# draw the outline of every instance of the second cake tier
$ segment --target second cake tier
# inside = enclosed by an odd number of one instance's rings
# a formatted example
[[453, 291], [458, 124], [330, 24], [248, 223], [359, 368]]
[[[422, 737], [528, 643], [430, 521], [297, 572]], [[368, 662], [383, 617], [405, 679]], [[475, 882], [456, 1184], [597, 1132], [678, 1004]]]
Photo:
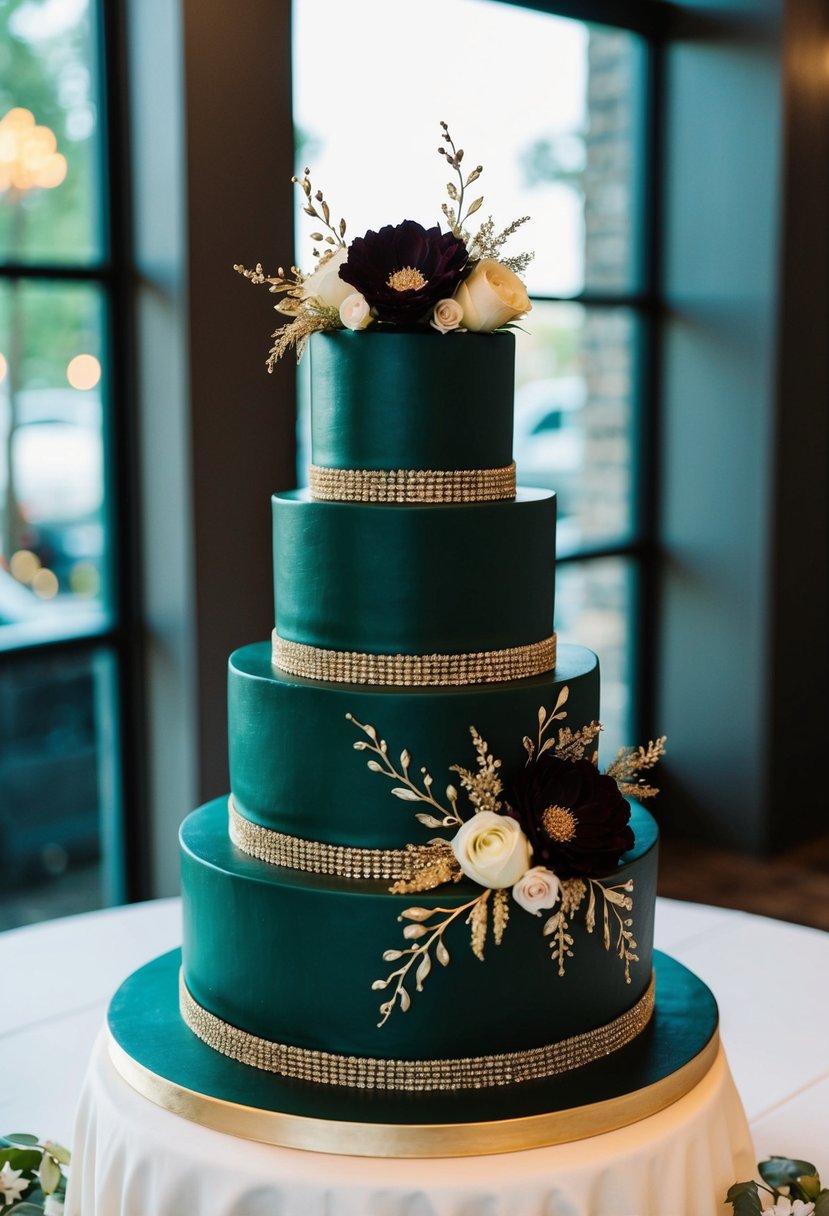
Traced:
[[512, 502], [453, 505], [384, 505], [312, 501], [304, 490], [277, 494], [273, 500], [276, 631], [285, 642], [336, 651], [388, 655], [452, 655], [499, 651], [538, 644], [553, 633], [555, 570], [555, 494], [540, 490], [521, 490]]
[[400, 775], [404, 749], [410, 758], [410, 778], [423, 789], [425, 767], [434, 782], [434, 799], [444, 801], [447, 784], [460, 782], [451, 766], [476, 767], [470, 728], [476, 728], [506, 771], [524, 763], [523, 736], [535, 737], [540, 706], [551, 711], [566, 687], [567, 698], [560, 724], [576, 730], [599, 718], [599, 667], [597, 657], [583, 646], [560, 645], [556, 671], [518, 682], [450, 688], [390, 688], [322, 683], [285, 675], [271, 666], [271, 648], [264, 642], [236, 650], [229, 661], [229, 752], [231, 791], [237, 810], [247, 821], [300, 839], [373, 849], [402, 848], [409, 843], [426, 843], [432, 834], [413, 814], [431, 809], [390, 794], [405, 783], [368, 766], [380, 764], [361, 725], [373, 727], [387, 744], [390, 761]]

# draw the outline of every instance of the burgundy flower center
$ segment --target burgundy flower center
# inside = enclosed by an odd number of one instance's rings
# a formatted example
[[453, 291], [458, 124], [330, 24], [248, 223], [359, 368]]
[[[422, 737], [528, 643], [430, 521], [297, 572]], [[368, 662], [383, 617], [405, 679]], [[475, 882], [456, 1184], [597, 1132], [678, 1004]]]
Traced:
[[420, 270], [411, 266], [406, 266], [391, 273], [386, 281], [387, 286], [398, 292], [419, 289], [426, 285], [428, 281], [423, 275]]
[[542, 825], [546, 833], [551, 840], [563, 843], [571, 841], [576, 836], [577, 819], [568, 808], [555, 805], [551, 805], [542, 812]]

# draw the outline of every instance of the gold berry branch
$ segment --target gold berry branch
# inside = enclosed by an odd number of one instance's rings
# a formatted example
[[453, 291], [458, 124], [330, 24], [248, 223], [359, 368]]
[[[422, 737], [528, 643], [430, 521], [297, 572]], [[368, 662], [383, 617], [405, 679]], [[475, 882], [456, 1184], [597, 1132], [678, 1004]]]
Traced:
[[[338, 247], [345, 248], [346, 222], [342, 217], [336, 227], [332, 224], [330, 207], [321, 190], [314, 191], [310, 179], [310, 169], [306, 167], [302, 179], [292, 175], [291, 181], [300, 187], [305, 198], [303, 211], [312, 218], [320, 220], [329, 233], [314, 232], [309, 235], [312, 241], [323, 242], [332, 247], [329, 253]], [[321, 256], [319, 250], [314, 247], [313, 256], [318, 258]]]
[[479, 178], [484, 168], [480, 164], [465, 177], [460, 165], [464, 156], [464, 150], [456, 147], [446, 123], [441, 121], [442, 137], [449, 149], [438, 146], [438, 153], [445, 158], [447, 165], [455, 171], [458, 177], [459, 186], [450, 181], [447, 185], [447, 192], [450, 199], [457, 206], [453, 207], [446, 203], [442, 204], [442, 210], [453, 233], [456, 237], [463, 239], [463, 226], [472, 214], [478, 211], [484, 201], [482, 196], [472, 202], [464, 215], [463, 207], [466, 188]]

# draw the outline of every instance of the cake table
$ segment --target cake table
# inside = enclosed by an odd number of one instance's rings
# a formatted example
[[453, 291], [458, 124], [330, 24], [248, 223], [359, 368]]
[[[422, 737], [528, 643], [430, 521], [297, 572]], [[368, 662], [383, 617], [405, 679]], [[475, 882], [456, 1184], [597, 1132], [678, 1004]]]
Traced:
[[690, 1092], [655, 1115], [595, 1137], [549, 1147], [481, 1157], [428, 1159], [372, 1158], [312, 1153], [241, 1140], [182, 1118], [144, 1098], [125, 1081], [112, 1062], [107, 1035], [102, 1033], [94, 1052], [78, 1114], [67, 1216], [179, 1216], [190, 1212], [205, 1216], [622, 1216], [712, 1216], [715, 1201], [737, 1177], [751, 1177], [755, 1158], [743, 1111], [721, 1048], [705, 1076]]

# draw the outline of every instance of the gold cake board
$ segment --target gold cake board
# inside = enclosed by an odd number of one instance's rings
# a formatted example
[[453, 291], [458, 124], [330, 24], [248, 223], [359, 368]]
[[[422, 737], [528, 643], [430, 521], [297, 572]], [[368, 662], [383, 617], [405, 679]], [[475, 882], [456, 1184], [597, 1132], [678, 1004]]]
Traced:
[[[389, 1098], [391, 1112], [399, 1119], [383, 1119], [383, 1096], [289, 1081], [222, 1057], [199, 1041], [179, 1018], [177, 996], [178, 950], [131, 975], [113, 999], [109, 1015], [109, 1055], [119, 1075], [144, 1098], [189, 1121], [235, 1137], [282, 1147], [353, 1156], [426, 1158], [472, 1156], [519, 1151], [595, 1137], [655, 1115], [693, 1090], [711, 1069], [719, 1053], [716, 1006], [706, 986], [672, 958], [656, 955], [657, 1014], [638, 1042], [577, 1072], [582, 1084], [562, 1090], [558, 1079], [501, 1089], [448, 1095], [412, 1096], [402, 1106]], [[506, 1117], [477, 1118], [473, 1116], [502, 1109]], [[562, 1102], [562, 1094], [578, 1092], [578, 1104]], [[434, 1121], [434, 1111], [449, 1115], [445, 1122]], [[639, 1074], [644, 1083], [632, 1086], [630, 1077]]]

